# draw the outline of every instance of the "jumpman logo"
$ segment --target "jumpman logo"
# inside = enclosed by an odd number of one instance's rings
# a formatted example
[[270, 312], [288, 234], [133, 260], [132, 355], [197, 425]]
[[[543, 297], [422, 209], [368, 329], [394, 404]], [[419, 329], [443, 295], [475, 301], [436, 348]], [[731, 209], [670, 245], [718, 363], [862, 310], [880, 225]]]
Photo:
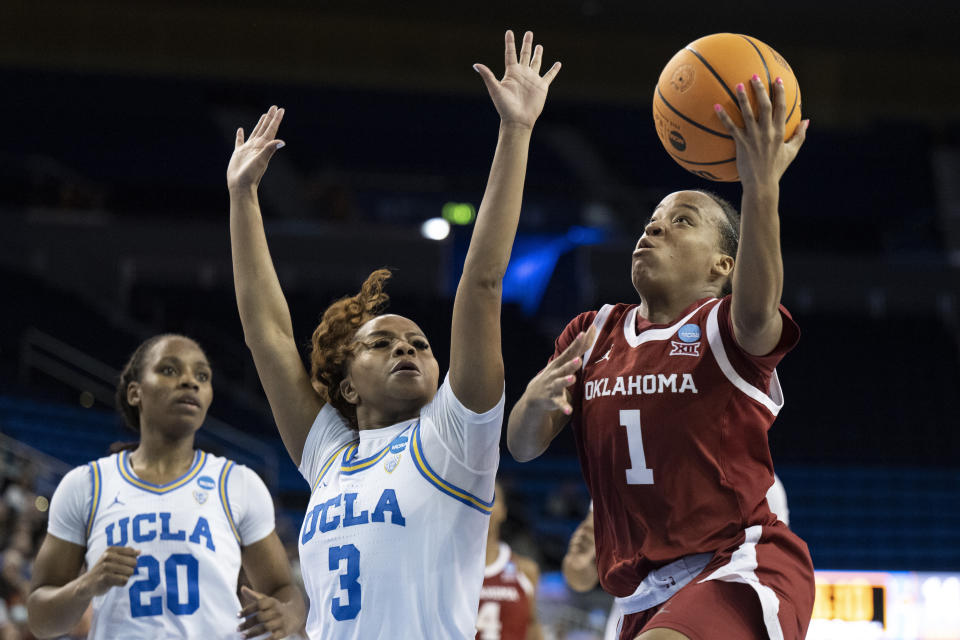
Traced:
[[597, 360], [596, 360], [594, 364], [597, 364], [604, 360], [608, 360], [609, 361], [612, 349], [612, 347], [607, 350], [607, 351], [604, 356]]
[[108, 509], [114, 506], [115, 505], [125, 505], [125, 503], [119, 500], [119, 492], [115, 497], [113, 502], [107, 507]]

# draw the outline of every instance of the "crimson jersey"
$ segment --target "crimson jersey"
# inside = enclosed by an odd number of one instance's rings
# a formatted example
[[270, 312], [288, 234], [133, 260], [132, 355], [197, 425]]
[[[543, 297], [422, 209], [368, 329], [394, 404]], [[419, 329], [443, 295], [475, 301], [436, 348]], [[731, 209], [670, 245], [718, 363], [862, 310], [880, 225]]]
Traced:
[[484, 580], [481, 588], [476, 640], [525, 640], [530, 619], [531, 600], [534, 596], [534, 586], [526, 575], [522, 573], [513, 561], [512, 554], [509, 546], [501, 542], [497, 559], [485, 568]]
[[[603, 589], [621, 598], [630, 595], [649, 571], [689, 554], [721, 551], [744, 541], [744, 531], [750, 526], [775, 524], [764, 495], [775, 479], [766, 434], [783, 402], [774, 366], [798, 341], [799, 329], [782, 306], [783, 330], [780, 342], [770, 354], [761, 358], [747, 354], [735, 343], [729, 316], [730, 298], [703, 299], [691, 305], [672, 324], [654, 325], [638, 315], [638, 305], [617, 304], [580, 315], [569, 324], [556, 342], [555, 358], [581, 332], [596, 324], [599, 332], [571, 389], [574, 409], [572, 424], [582, 470], [593, 501], [598, 572]], [[796, 538], [798, 553], [805, 554], [805, 545]], [[797, 537], [781, 525], [783, 535]], [[797, 567], [809, 566], [809, 557]]]

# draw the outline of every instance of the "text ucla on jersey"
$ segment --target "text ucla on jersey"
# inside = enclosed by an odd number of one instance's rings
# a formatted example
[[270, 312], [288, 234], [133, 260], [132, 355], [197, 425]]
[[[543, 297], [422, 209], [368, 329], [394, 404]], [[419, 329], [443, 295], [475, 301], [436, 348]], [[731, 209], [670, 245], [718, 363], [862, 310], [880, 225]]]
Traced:
[[[109, 545], [138, 548], [137, 570], [125, 587], [116, 587], [93, 599], [93, 620], [90, 638], [240, 638], [236, 631], [240, 604], [236, 594], [241, 558], [241, 543], [248, 544], [258, 540], [243, 541], [233, 513], [239, 503], [250, 497], [228, 495], [231, 473], [253, 473], [229, 460], [197, 450], [192, 466], [182, 477], [161, 486], [138, 479], [129, 464], [129, 452], [123, 452], [92, 462], [74, 472], [86, 471], [89, 480], [84, 529], [87, 567], [94, 565]], [[73, 542], [70, 532], [51, 514], [50, 533]], [[270, 514], [255, 537], [261, 538], [272, 531], [272, 506], [268, 502]]]
[[[359, 432], [349, 430], [332, 406], [323, 408], [305, 445], [303, 472], [312, 482], [313, 490], [300, 533], [301, 566], [310, 603], [307, 626], [310, 639], [338, 639], [375, 640], [379, 638], [473, 638], [483, 572], [488, 519], [492, 503], [503, 402], [484, 414], [474, 414], [459, 404], [446, 381], [419, 418], [380, 429]], [[481, 451], [471, 453], [468, 445], [453, 453], [451, 443], [443, 441], [443, 423], [452, 421], [462, 423], [456, 428]], [[324, 456], [315, 455], [313, 464], [306, 463], [309, 448], [319, 446], [319, 432], [334, 430], [337, 437], [323, 439]]]

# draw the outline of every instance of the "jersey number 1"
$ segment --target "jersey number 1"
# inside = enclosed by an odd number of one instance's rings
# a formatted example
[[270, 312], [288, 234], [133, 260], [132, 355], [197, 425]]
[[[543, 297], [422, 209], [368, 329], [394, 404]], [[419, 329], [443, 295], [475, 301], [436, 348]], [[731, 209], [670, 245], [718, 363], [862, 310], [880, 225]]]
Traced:
[[654, 484], [653, 469], [647, 468], [644, 452], [641, 429], [640, 410], [620, 410], [620, 425], [625, 427], [627, 432], [628, 450], [631, 466], [626, 471], [626, 484]]

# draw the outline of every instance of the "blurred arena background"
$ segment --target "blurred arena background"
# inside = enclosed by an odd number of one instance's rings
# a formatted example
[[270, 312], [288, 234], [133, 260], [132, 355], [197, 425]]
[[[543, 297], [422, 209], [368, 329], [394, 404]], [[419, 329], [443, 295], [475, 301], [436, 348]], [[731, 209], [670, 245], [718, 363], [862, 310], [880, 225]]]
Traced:
[[[224, 173], [237, 125], [248, 130], [271, 103], [287, 107], [281, 135], [288, 145], [275, 159], [260, 191], [271, 248], [304, 345], [324, 305], [355, 288], [378, 265], [395, 267], [391, 309], [419, 320], [445, 363], [452, 294], [493, 149], [498, 118], [471, 63], [482, 62], [502, 71], [502, 31], [532, 29], [552, 60], [564, 62], [534, 136], [521, 227], [507, 281], [503, 317], [508, 407], [552, 351], [552, 339], [574, 314], [603, 302], [632, 300], [628, 256], [645, 220], [660, 197], [679, 188], [712, 186], [738, 203], [737, 185], [710, 185], [683, 171], [664, 154], [652, 125], [650, 99], [660, 69], [677, 49], [699, 36], [724, 30], [751, 34], [779, 49], [796, 71], [811, 129], [804, 148], [782, 182], [781, 211], [786, 283], [784, 301], [804, 331], [800, 344], [779, 368], [787, 403], [769, 436], [774, 459], [787, 491], [792, 526], [808, 543], [820, 574], [812, 638], [960, 638], [960, 84], [956, 4], [949, 2], [810, 2], [802, 4], [643, 3], [624, 0], [559, 0], [538, 3], [358, 2], [156, 0], [133, 3], [38, 0], [0, 6], [0, 111], [0, 525], [0, 639], [27, 637], [22, 606], [33, 554], [45, 529], [46, 501], [66, 469], [104, 454], [109, 443], [128, 438], [111, 408], [116, 371], [143, 337], [168, 330], [196, 337], [213, 360], [216, 397], [200, 444], [257, 469], [277, 498], [278, 526], [293, 559], [308, 488], [282, 449], [245, 345], [233, 297]], [[609, 601], [601, 592], [574, 596], [556, 573], [570, 535], [589, 503], [568, 434], [537, 461], [519, 466], [504, 449], [500, 475], [510, 494], [506, 539], [542, 564], [539, 610], [549, 638], [599, 638]]]

